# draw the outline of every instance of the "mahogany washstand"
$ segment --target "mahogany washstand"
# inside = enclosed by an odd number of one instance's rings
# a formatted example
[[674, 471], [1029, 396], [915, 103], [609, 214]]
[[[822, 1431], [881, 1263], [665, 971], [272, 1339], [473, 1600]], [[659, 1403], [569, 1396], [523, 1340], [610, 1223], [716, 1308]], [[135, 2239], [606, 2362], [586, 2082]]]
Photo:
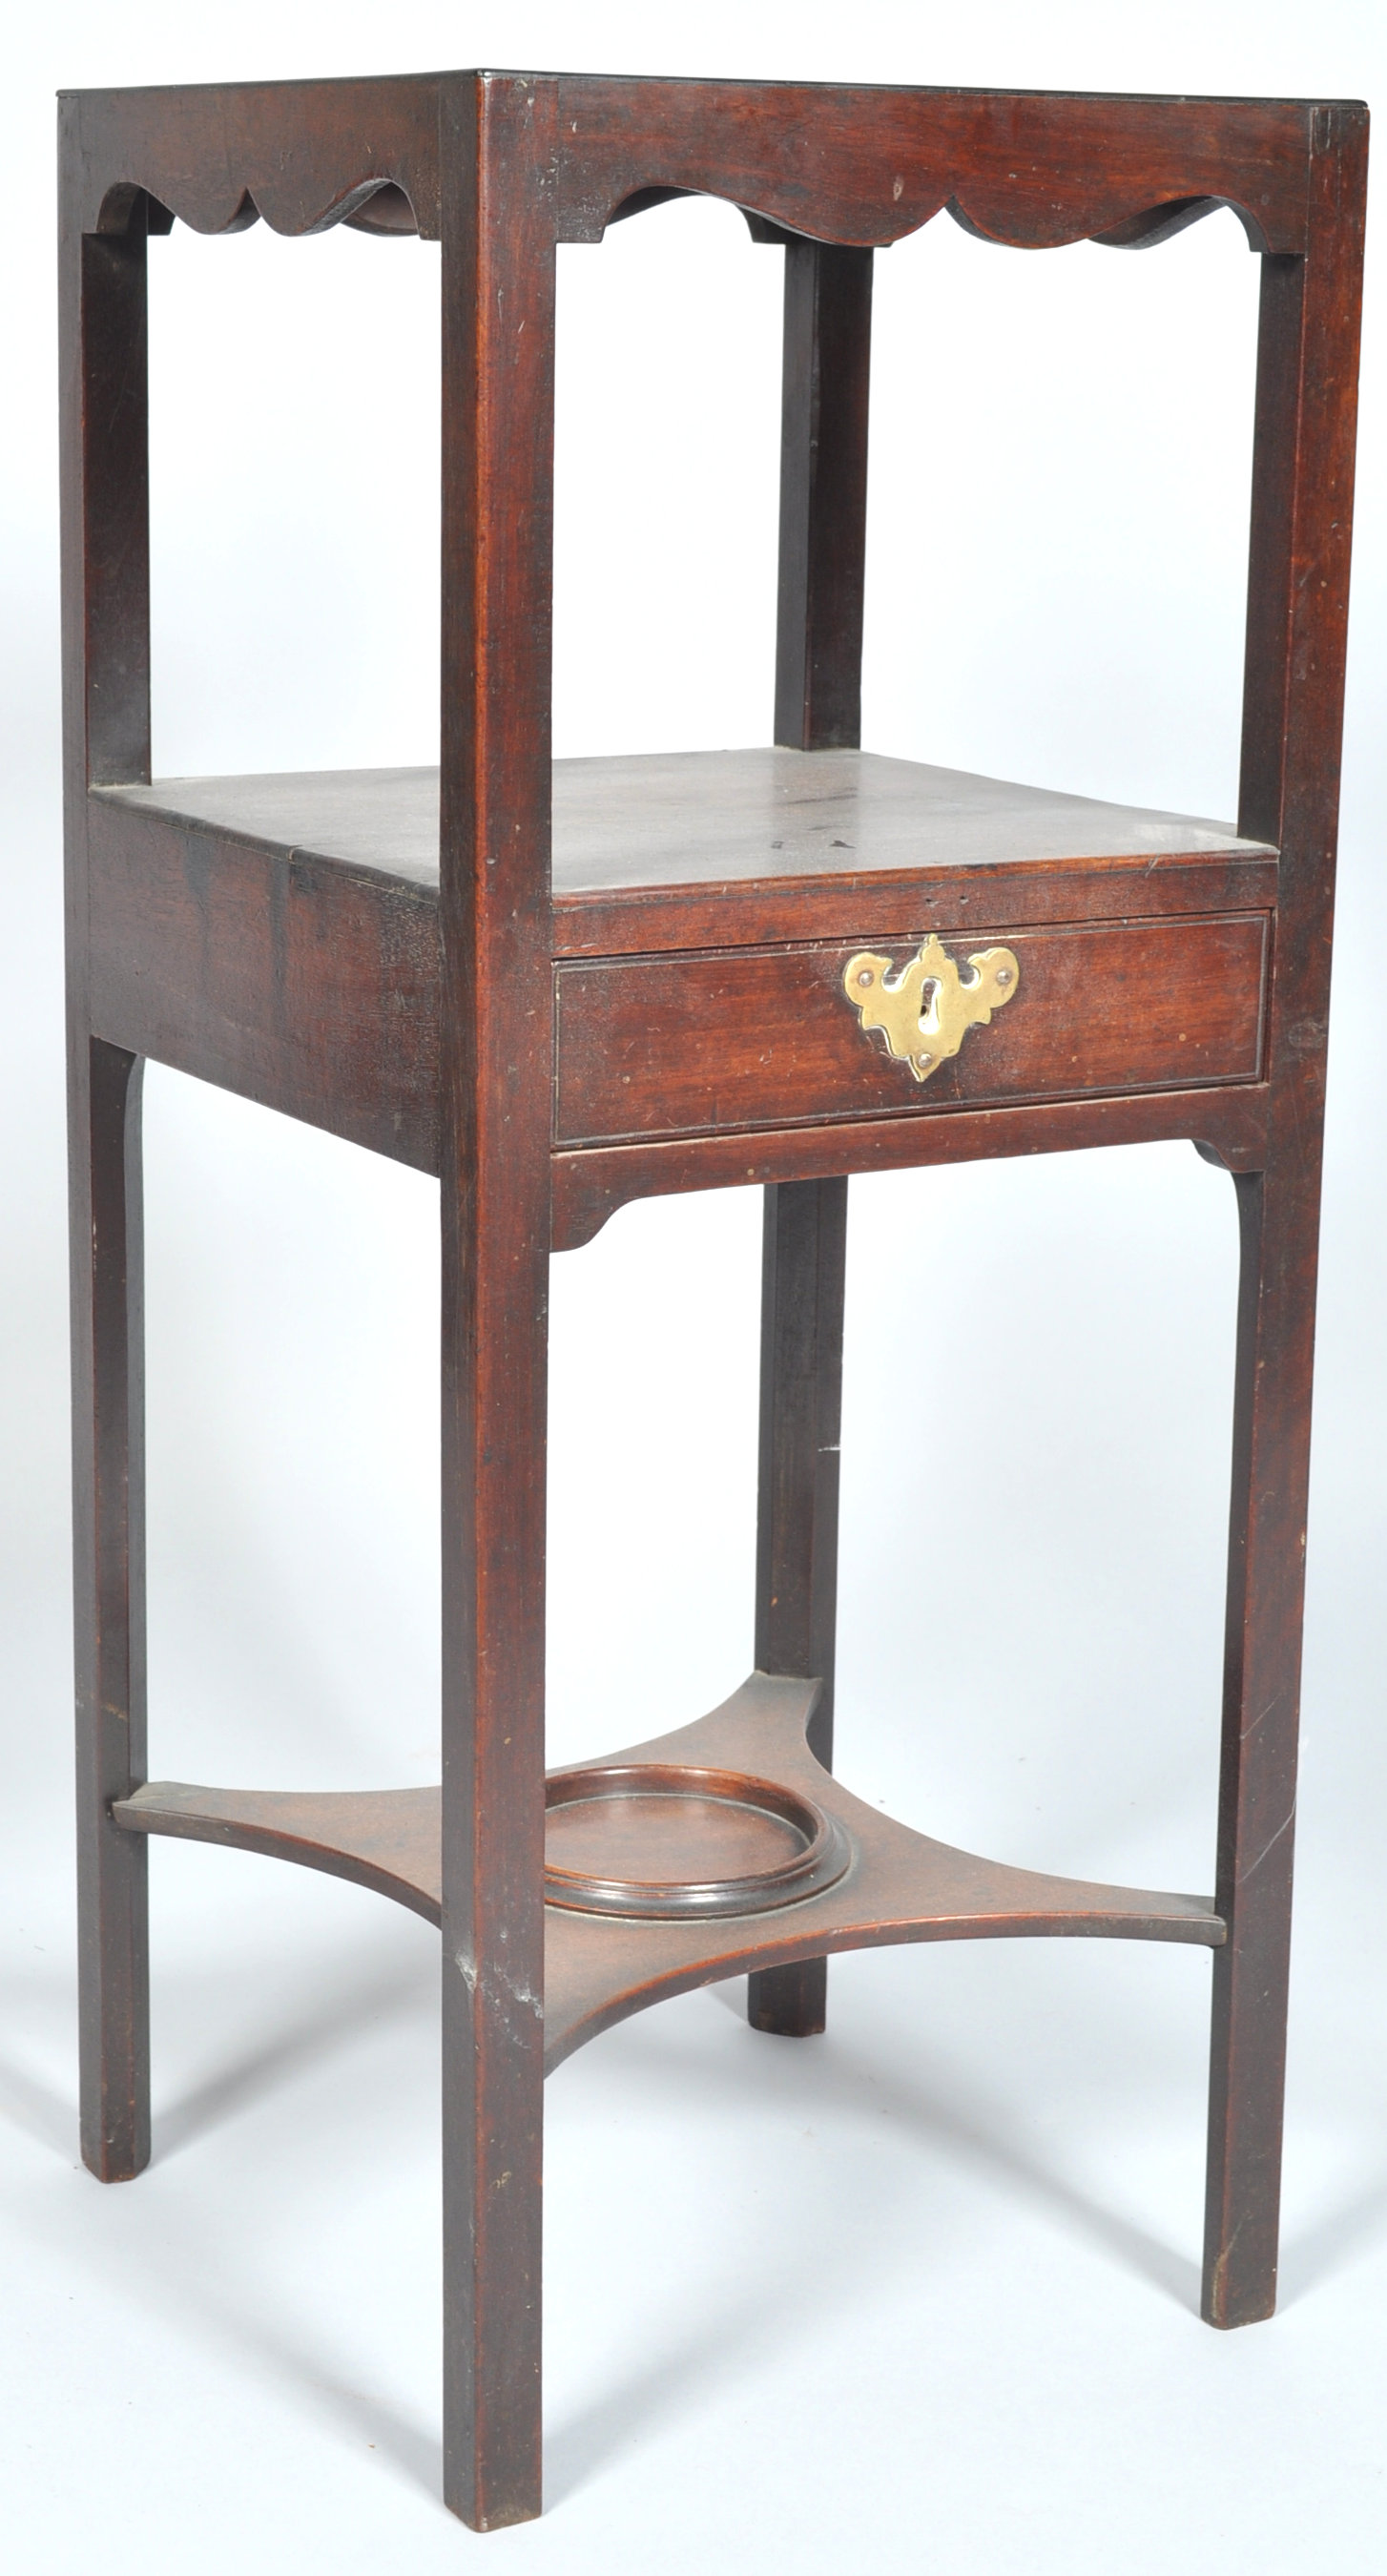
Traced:
[[[64, 544], [84, 2155], [103, 2179], [133, 2176], [149, 2156], [146, 1853], [156, 1831], [234, 1843], [365, 1881], [443, 1925], [447, 2496], [480, 2529], [540, 2510], [540, 2113], [544, 2068], [621, 2016], [680, 1989], [749, 1970], [752, 2022], [790, 2036], [823, 2027], [826, 1954], [863, 1943], [1076, 1932], [1211, 1945], [1214, 1990], [1204, 2315], [1224, 2327], [1268, 2316], [1274, 2297], [1304, 1526], [1367, 126], [1359, 105], [801, 87], [461, 72], [437, 77], [75, 94], [62, 102]], [[867, 1809], [829, 1776], [846, 1178], [853, 1171], [1182, 1137], [1233, 1174], [1242, 1233], [1221, 1791], [1213, 1900], [1069, 1882], [956, 1853]], [[1236, 830], [1026, 790], [859, 753], [871, 254], [947, 210], [992, 241], [1152, 245], [1220, 203], [1234, 207], [1262, 264], [1241, 793]], [[139, 1071], [150, 1055], [441, 1178], [444, 1654], [442, 1791], [288, 1797], [147, 1781], [144, 1720]], [[150, 782], [145, 246], [176, 219], [213, 234], [259, 217], [290, 235], [345, 223], [441, 239], [444, 271], [441, 770]], [[785, 258], [783, 437], [775, 749], [550, 765], [554, 246], [691, 191], [730, 200]], [[551, 1247], [579, 1244], [625, 1199], [748, 1181], [766, 1184], [756, 1673], [711, 1717], [545, 1786], [543, 1677], [547, 1271]]]

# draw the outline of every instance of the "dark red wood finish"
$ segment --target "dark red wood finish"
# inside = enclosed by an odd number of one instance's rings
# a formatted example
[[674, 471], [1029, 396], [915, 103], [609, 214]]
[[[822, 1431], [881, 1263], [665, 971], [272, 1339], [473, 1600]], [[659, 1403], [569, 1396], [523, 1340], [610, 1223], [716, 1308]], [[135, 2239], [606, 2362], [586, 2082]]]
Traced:
[[[789, 1995], [817, 1963], [805, 1953], [911, 1941], [1032, 1936], [1152, 1939], [1218, 1947], [1226, 1929], [1208, 1898], [1068, 1880], [979, 1858], [919, 1835], [858, 1800], [822, 1770], [806, 1739], [816, 1728], [823, 1685], [756, 1672], [718, 1709], [690, 1725], [589, 1766], [593, 1776], [628, 1765], [688, 1765], [772, 1778], [830, 1815], [848, 1841], [848, 1868], [823, 1893], [804, 1903], [734, 1919], [677, 1922], [594, 1915], [551, 1904], [546, 1918], [546, 2067], [551, 2069], [592, 2036], [662, 1997], [749, 1970], [773, 1996], [783, 1978]], [[437, 1924], [441, 1910], [440, 1795], [435, 1789], [320, 1794], [258, 1792], [155, 1781], [117, 1804], [118, 1821], [131, 1833], [199, 1840], [273, 1855], [371, 1887]]]
[[443, 626], [440, 893], [443, 968], [440, 1085], [443, 1276], [443, 1947], [445, 2495], [480, 2530], [527, 2517], [540, 2505], [540, 2318], [543, 2013], [544, 1548], [552, 989], [549, 878], [549, 730], [555, 242], [545, 195], [534, 183], [532, 121], [516, 84], [451, 84], [442, 101], [443, 261]]
[[[690, 1019], [697, 1040], [710, 959], [745, 978], [758, 955], [793, 1049], [791, 1120], [954, 1107], [962, 1099], [1091, 1093], [1131, 1079], [1191, 1086], [1197, 1071], [1189, 1027], [1182, 1058], [1167, 1064], [1163, 982], [1172, 1008], [1207, 952], [1206, 1035], [1221, 1043], [1218, 955], [1201, 923], [1274, 910], [1276, 856], [1253, 842], [1155, 851], [1137, 845], [1152, 820], [1130, 810], [1043, 798], [964, 824], [950, 819], [948, 789], [986, 785], [896, 762], [875, 764], [857, 823], [852, 797], [811, 795], [813, 760], [785, 788], [794, 812], [814, 818], [794, 867], [818, 853], [821, 873], [766, 882], [754, 824], [758, 754], [705, 754], [680, 758], [555, 764], [555, 990], [571, 1002], [557, 1029], [557, 1101], [564, 1103], [604, 1079], [623, 1113], [626, 1067], [607, 1062], [605, 994], [657, 989], [657, 1018]], [[184, 782], [97, 791], [89, 801], [91, 1018], [108, 1039], [434, 1173], [439, 1170], [440, 954], [437, 772]], [[1046, 929], [1083, 941], [1100, 921], [1123, 926], [1083, 998], [1087, 1034], [1077, 1052], [1029, 973], [1025, 1010], [991, 1038], [985, 1064], [956, 1059], [922, 1091], [862, 1043], [838, 984], [842, 963], [865, 942], [912, 950], [927, 930], [968, 948]], [[728, 844], [705, 883], [679, 881], [695, 854], [667, 829], [672, 776], [691, 812]], [[650, 1023], [650, 1076], [665, 1084], [707, 1081], [707, 1050], [684, 1035], [661, 1046]], [[877, 771], [918, 781], [902, 815], [872, 820], [871, 790]], [[1087, 826], [1093, 855], [1056, 862], [1054, 840]], [[1100, 1072], [1090, 1051], [1099, 1026], [1126, 1051]], [[732, 1038], [758, 1060], [758, 1024], [744, 1016]], [[589, 848], [594, 807], [604, 814], [609, 846], [595, 859]], [[829, 825], [867, 833], [846, 862]], [[805, 962], [812, 944], [823, 949], [803, 1012]], [[1145, 924], [1164, 924], [1164, 944], [1143, 952]], [[641, 1109], [634, 1131], [653, 1137], [664, 1123]], [[1148, 986], [1131, 1037], [1133, 977]], [[792, 1092], [817, 1055], [819, 1088]], [[639, 1004], [625, 1042], [641, 1054]], [[1246, 1053], [1218, 1077], [1248, 1078]], [[1188, 943], [1170, 932], [1194, 914]]]
[[1239, 828], [1275, 839], [1282, 856], [1277, 939], [1288, 968], [1273, 985], [1269, 1034], [1271, 1087], [1268, 1147], [1263, 1168], [1238, 1179], [1242, 1247], [1216, 1900], [1231, 1929], [1226, 1959], [1215, 1971], [1203, 2310], [1210, 2323], [1231, 2327], [1272, 2314], [1275, 2302], [1302, 1615], [1321, 1161], [1353, 481], [1367, 143], [1367, 114], [1351, 107], [1312, 110], [1305, 257], [1263, 260]]
[[[844, 969], [855, 951], [881, 952], [903, 966], [920, 946], [918, 927], [867, 922], [850, 941], [563, 965], [558, 969], [554, 1144], [563, 1148], [821, 1125], [833, 1120], [943, 1114], [954, 1107], [1194, 1088], [1225, 1081], [1257, 1082], [1261, 1070], [1269, 917], [1249, 914], [1190, 922], [1074, 926], [1008, 934], [1021, 971], [1015, 1000], [977, 1047], [968, 1045], [919, 1084], [878, 1038], [869, 1044], [843, 993]], [[990, 924], [944, 934], [955, 952], [992, 946], [1000, 935]], [[714, 1026], [722, 1039], [716, 1053], [703, 1040]]]
[[[770, 1186], [765, 1193], [764, 1223], [755, 1659], [758, 1672], [818, 1680], [818, 1695], [807, 1723], [810, 1751], [826, 1769], [832, 1762], [843, 1322], [848, 1190], [845, 1176]], [[826, 1959], [818, 1957], [750, 1975], [747, 2012], [753, 2027], [782, 2036], [812, 2036], [826, 2026]]]
[[[860, 744], [866, 529], [872, 252], [790, 239], [785, 248], [779, 548], [774, 726], [775, 743], [808, 752]], [[820, 1679], [809, 1740], [818, 1761], [831, 1767], [836, 1626], [839, 1454], [848, 1182], [844, 1175], [768, 1186], [764, 1209], [755, 1661], [760, 1671]], [[778, 2036], [814, 2036], [826, 2026], [827, 1959], [819, 1955], [749, 1975], [747, 2009], [751, 2026]]]
[[[134, 2174], [149, 2153], [145, 1856], [150, 1832], [191, 1832], [335, 1868], [439, 1917], [444, 1943], [446, 2491], [477, 2529], [539, 2510], [540, 2094], [550, 2061], [623, 2014], [693, 1983], [750, 1971], [752, 2019], [769, 2031], [822, 2027], [824, 1958], [835, 1948], [898, 1939], [1093, 1931], [1205, 1942], [1216, 1951], [1205, 2314], [1230, 2326], [1270, 2311], [1273, 2295], [1317, 1221], [1367, 129], [1357, 106], [623, 81], [524, 74], [90, 94], [62, 104], [66, 721], [84, 2155], [97, 2173]], [[1157, 858], [1077, 825], [1072, 847], [1027, 840], [1028, 824], [965, 858], [884, 850], [761, 866], [737, 855], [746, 776], [714, 760], [688, 776], [693, 841], [730, 853], [712, 872], [691, 862], [641, 867], [638, 828], [621, 853], [551, 880], [551, 822], [592, 787], [552, 773], [548, 744], [555, 248], [682, 190], [728, 197], [786, 248], [777, 741], [827, 762], [858, 741], [871, 255], [946, 208], [974, 232], [1038, 249], [1085, 237], [1128, 246], [1160, 240], [1215, 204], [1232, 204], [1263, 262], [1240, 840], [1148, 820]], [[1047, 1881], [907, 1836], [819, 1767], [828, 1758], [847, 1173], [1109, 1141], [1189, 1136], [1234, 1174], [1243, 1214], [1222, 1787], [1215, 1903]], [[436, 1821], [428, 1792], [285, 1800], [144, 1778], [138, 1067], [146, 1053], [438, 1173], [443, 1217], [444, 1777]], [[380, 789], [366, 780], [323, 782], [324, 847], [265, 819], [272, 781], [149, 792], [145, 245], [176, 217], [205, 232], [346, 222], [442, 239], [444, 340], [443, 708], [436, 840], [373, 838]], [[547, 1263], [628, 1197], [742, 1181], [767, 1182], [757, 1663], [774, 1668], [697, 1726], [634, 1757], [749, 1772], [816, 1800], [852, 1842], [842, 1881], [779, 1910], [717, 1923], [639, 1923], [544, 1908], [543, 1555]], [[854, 946], [904, 949], [936, 930], [964, 953], [1004, 933], [1024, 973], [1009, 1008], [922, 1088], [859, 1029], [835, 981]]]
[[86, 825], [88, 782], [148, 776], [149, 740], [145, 235], [142, 203], [117, 237], [88, 237], [65, 197], [60, 245], [63, 346], [63, 561], [66, 910], [69, 963], [68, 1046], [70, 1156], [82, 2155], [103, 2180], [128, 2179], [149, 2161], [149, 2086], [147, 1873], [143, 1854], [113, 1824], [109, 1806], [145, 1776], [142, 1254], [139, 1063], [94, 1037], [88, 987]]

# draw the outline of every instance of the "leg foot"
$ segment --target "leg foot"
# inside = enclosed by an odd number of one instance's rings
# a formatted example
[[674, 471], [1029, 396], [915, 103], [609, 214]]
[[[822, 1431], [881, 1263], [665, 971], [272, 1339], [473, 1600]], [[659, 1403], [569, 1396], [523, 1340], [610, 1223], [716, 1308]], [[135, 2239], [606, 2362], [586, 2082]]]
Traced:
[[826, 2027], [827, 1959], [817, 1958], [779, 1968], [751, 1973], [748, 1982], [748, 2019], [752, 2028], [773, 2035], [805, 2037], [823, 2034]]

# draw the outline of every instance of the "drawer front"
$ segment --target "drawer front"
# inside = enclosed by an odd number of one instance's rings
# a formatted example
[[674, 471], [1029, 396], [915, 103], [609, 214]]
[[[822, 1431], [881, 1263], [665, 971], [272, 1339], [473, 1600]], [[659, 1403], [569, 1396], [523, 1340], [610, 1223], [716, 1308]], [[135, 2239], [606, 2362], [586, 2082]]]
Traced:
[[[565, 1147], [891, 1115], [931, 1115], [952, 1108], [1253, 1081], [1260, 1075], [1269, 915], [1248, 913], [1220, 917], [945, 935], [944, 950], [962, 971], [965, 1011], [970, 956], [1003, 945], [1006, 1007], [994, 982], [990, 1020], [966, 1027], [952, 1056], [939, 1049], [920, 1077], [883, 1026], [867, 1027], [880, 976], [865, 959], [889, 957], [891, 982], [925, 954], [919, 935], [872, 932], [851, 941], [569, 963], [556, 966], [556, 1143]], [[848, 965], [868, 987], [868, 1008], [855, 1008], [844, 980]], [[916, 1064], [929, 1055], [926, 1039], [918, 1039]]]

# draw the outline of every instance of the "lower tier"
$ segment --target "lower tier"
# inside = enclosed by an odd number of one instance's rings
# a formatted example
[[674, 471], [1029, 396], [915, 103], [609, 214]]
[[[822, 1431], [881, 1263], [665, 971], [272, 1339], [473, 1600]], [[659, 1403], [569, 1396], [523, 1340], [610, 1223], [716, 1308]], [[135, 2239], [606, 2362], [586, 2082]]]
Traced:
[[[544, 2017], [549, 2068], [618, 2020], [682, 1990], [832, 1952], [904, 1942], [1031, 1935], [1081, 1935], [1222, 1945], [1226, 1928], [1208, 1899], [1064, 1879], [978, 1858], [913, 1831], [857, 1799], [817, 1763], [805, 1740], [820, 1684], [754, 1673], [721, 1707], [690, 1725], [549, 1780]], [[222, 1790], [177, 1783], [148, 1783], [112, 1809], [121, 1828], [222, 1843], [296, 1861], [371, 1886], [438, 1923], [441, 1919], [440, 1792], [436, 1789], [324, 1794]]]

